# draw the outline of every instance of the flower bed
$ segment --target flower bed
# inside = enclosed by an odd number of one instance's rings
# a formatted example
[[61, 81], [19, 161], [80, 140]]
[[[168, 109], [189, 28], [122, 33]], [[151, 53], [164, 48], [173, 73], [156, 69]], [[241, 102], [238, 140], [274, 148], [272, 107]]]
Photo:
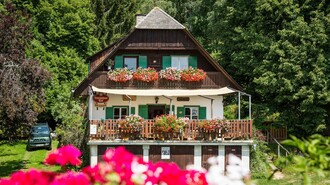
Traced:
[[181, 79], [181, 71], [176, 69], [177, 68], [169, 67], [159, 72], [160, 78], [165, 79], [171, 81], [180, 81]]
[[153, 82], [157, 80], [158, 79], [158, 75], [157, 71], [153, 68], [147, 67], [149, 68], [143, 68], [143, 69], [139, 67], [136, 71], [136, 72], [133, 73], [133, 79], [144, 82]]
[[190, 67], [187, 69], [182, 70], [181, 74], [181, 78], [183, 81], [192, 82], [199, 82], [205, 79], [206, 77], [206, 73], [201, 69], [199, 69]]
[[127, 69], [128, 68], [117, 68], [119, 69], [111, 70], [108, 72], [108, 77], [111, 81], [123, 83], [129, 81], [131, 78], [132, 80], [133, 74], [132, 76], [133, 72], [132, 71]]

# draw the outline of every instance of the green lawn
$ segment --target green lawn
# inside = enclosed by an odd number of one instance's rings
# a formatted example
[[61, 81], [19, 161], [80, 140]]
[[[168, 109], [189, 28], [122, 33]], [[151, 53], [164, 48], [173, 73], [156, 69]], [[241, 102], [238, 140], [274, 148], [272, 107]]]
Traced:
[[[258, 185], [266, 185], [264, 184], [271, 185], [302, 185], [303, 183], [303, 179], [302, 175], [296, 172], [290, 167], [283, 169], [282, 173], [284, 176], [284, 178], [282, 179], [277, 180], [259, 179], [254, 179], [255, 184]], [[329, 185], [330, 183], [330, 173], [329, 171], [326, 175], [326, 177], [320, 177], [316, 175], [318, 174], [313, 173], [309, 174], [312, 180], [312, 184], [315, 185]]]
[[[31, 168], [41, 169], [53, 171], [57, 171], [61, 168], [57, 166], [47, 166], [43, 164], [43, 162], [46, 156], [50, 151], [45, 150], [47, 149], [42, 149], [30, 151], [26, 151], [26, 145], [27, 141], [20, 141], [12, 143], [10, 143], [6, 141], [0, 141], [0, 177], [4, 177], [8, 176], [12, 173], [21, 169], [24, 170]], [[58, 141], [54, 140], [53, 139], [52, 145], [53, 150], [57, 147]]]

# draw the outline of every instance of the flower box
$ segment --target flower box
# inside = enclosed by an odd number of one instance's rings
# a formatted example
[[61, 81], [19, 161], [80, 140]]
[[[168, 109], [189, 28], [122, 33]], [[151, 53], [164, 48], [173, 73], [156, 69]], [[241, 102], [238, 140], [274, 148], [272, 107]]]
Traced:
[[147, 67], [149, 68], [143, 68], [143, 69], [139, 67], [136, 71], [136, 72], [133, 73], [133, 79], [138, 81], [147, 82], [153, 82], [157, 80], [158, 79], [158, 75], [157, 71], [153, 68]]
[[116, 82], [123, 83], [127, 82], [128, 81], [133, 78], [133, 73], [132, 71], [127, 69], [128, 68], [117, 68], [119, 69], [111, 70], [108, 72], [108, 76], [109, 80]]
[[199, 69], [190, 67], [187, 69], [182, 70], [181, 75], [181, 80], [188, 82], [199, 82], [203, 81], [206, 77], [206, 73], [201, 69]]

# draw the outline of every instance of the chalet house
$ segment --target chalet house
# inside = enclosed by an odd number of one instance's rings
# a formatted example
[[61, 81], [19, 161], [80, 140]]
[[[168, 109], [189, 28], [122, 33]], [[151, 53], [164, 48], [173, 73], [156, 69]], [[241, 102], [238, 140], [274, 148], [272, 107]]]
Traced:
[[[211, 138], [210, 133], [197, 126], [204, 120], [210, 120], [215, 118], [224, 119], [223, 108], [223, 96], [228, 95], [238, 96], [238, 104], [242, 95], [246, 95], [239, 84], [214, 60], [183, 25], [159, 8], [155, 8], [146, 15], [138, 15], [136, 26], [128, 35], [88, 58], [89, 62], [89, 75], [78, 85], [74, 93], [75, 97], [88, 97], [88, 110], [90, 137], [89, 143], [90, 149], [90, 162], [93, 167], [101, 158], [107, 148], [122, 146], [136, 155], [153, 162], [162, 160], [175, 162], [183, 169], [188, 163], [208, 168], [207, 159], [212, 156], [219, 156], [223, 159], [221, 165], [224, 171], [228, 153], [232, 153], [240, 157], [245, 168], [250, 169], [250, 147], [252, 143], [252, 119], [241, 120], [239, 115], [237, 120], [228, 120], [229, 128], [225, 131], [218, 130]], [[125, 68], [134, 71], [145, 68], [154, 68], [157, 73], [170, 67], [182, 70], [193, 69], [202, 69], [206, 75], [199, 81], [170, 80], [159, 77], [150, 82], [143, 82], [133, 79], [122, 82], [110, 80], [108, 72]], [[189, 118], [184, 127], [170, 137], [164, 138], [155, 128], [155, 118], [164, 114], [174, 115], [179, 118], [184, 117]], [[137, 114], [142, 117], [144, 121], [138, 134], [132, 132], [128, 134], [136, 136], [125, 138], [119, 122], [130, 114]]]

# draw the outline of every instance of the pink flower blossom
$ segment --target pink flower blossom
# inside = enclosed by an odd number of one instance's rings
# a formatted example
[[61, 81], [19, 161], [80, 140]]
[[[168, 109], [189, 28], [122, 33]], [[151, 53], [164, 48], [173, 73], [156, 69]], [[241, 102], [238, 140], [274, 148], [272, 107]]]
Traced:
[[54, 178], [56, 174], [52, 172], [39, 171], [35, 169], [30, 169], [30, 170], [26, 172], [20, 171], [16, 172], [11, 175], [9, 179], [0, 179], [0, 185], [48, 185]]
[[58, 164], [62, 166], [63, 167], [69, 164], [74, 166], [78, 166], [80, 165], [82, 161], [78, 158], [81, 156], [81, 152], [77, 148], [72, 145], [66, 145], [50, 153], [47, 157], [44, 162], [46, 164], [53, 165]]
[[58, 176], [54, 179], [54, 181], [49, 185], [88, 185], [90, 184], [89, 179], [87, 175], [81, 172], [75, 173], [70, 171]]

